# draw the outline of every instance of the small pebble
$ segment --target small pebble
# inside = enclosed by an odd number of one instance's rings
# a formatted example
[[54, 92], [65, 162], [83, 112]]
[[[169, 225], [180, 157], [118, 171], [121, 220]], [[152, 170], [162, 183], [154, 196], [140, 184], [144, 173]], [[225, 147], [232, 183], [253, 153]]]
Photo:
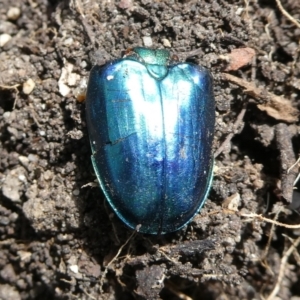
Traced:
[[0, 223], [1, 225], [5, 225], [5, 226], [9, 224], [9, 218], [5, 216], [1, 216], [0, 219]]
[[72, 272], [76, 274], [77, 274], [79, 270], [78, 265], [72, 265], [69, 267]]
[[74, 191], [73, 189], [73, 194], [74, 196], [78, 196], [80, 193], [81, 192], [77, 189], [75, 189]]
[[19, 215], [18, 214], [14, 212], [15, 213], [10, 214], [9, 218], [11, 222], [14, 222], [18, 219]]
[[84, 59], [82, 62], [81, 60], [80, 67], [83, 69], [85, 69], [88, 65], [86, 61]]
[[8, 34], [4, 34], [6, 33], [0, 35], [0, 47], [3, 47], [7, 42], [11, 40], [12, 37]]
[[11, 116], [11, 112], [7, 111], [3, 113], [3, 117], [5, 120], [5, 121], [9, 120], [10, 116]]
[[87, 84], [87, 80], [86, 78], [82, 78], [79, 83], [75, 89], [74, 89], [73, 93], [77, 100], [77, 101], [81, 102], [85, 101], [86, 95]]
[[20, 174], [18, 177], [18, 179], [22, 182], [26, 182], [26, 178], [24, 174]]
[[77, 81], [78, 83], [80, 76], [78, 74], [74, 73], [70, 73], [68, 77], [68, 81], [67, 82], [68, 86], [75, 86], [76, 84]]
[[21, 250], [17, 251], [17, 253], [19, 257], [20, 260], [22, 261], [29, 262], [32, 255], [32, 253], [27, 251], [26, 251]]
[[143, 38], [143, 42], [145, 47], [152, 47], [153, 44], [152, 39], [152, 38], [148, 36], [144, 36]]
[[164, 47], [166, 47], [170, 48], [171, 46], [171, 44], [169, 40], [167, 39], [162, 39], [162, 44], [163, 42]]
[[59, 91], [62, 96], [66, 96], [70, 93], [70, 89], [67, 85], [62, 82], [59, 82]]
[[18, 159], [21, 164], [26, 167], [28, 167], [29, 161], [29, 159], [27, 157], [23, 156], [19, 156]]
[[27, 95], [29, 95], [33, 90], [35, 86], [35, 82], [30, 78], [28, 80], [23, 83], [23, 93]]
[[53, 177], [53, 173], [49, 170], [47, 170], [44, 174], [44, 179], [48, 181], [49, 179], [50, 181]]
[[38, 155], [33, 154], [29, 154], [28, 157], [28, 159], [30, 162], [37, 163], [39, 159]]
[[21, 13], [21, 12], [20, 8], [16, 7], [13, 7], [9, 8], [9, 9], [7, 13], [7, 16], [8, 20], [14, 21], [18, 19], [20, 17]]
[[69, 47], [70, 46], [72, 45], [74, 41], [72, 37], [67, 38], [64, 42], [64, 45]]
[[243, 7], [238, 7], [235, 13], [237, 14], [235, 15], [239, 15], [239, 16], [243, 13], [244, 9]]

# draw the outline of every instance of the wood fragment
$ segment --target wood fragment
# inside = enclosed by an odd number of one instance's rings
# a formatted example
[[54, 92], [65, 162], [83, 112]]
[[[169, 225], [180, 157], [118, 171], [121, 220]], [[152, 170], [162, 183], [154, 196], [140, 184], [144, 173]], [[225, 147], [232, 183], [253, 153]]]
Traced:
[[284, 121], [290, 123], [297, 122], [299, 114], [298, 110], [292, 106], [291, 101], [284, 98], [271, 93], [266, 90], [262, 88], [257, 87], [252, 83], [227, 73], [222, 73], [224, 79], [225, 79], [232, 83], [236, 84], [241, 87], [245, 89], [244, 92], [257, 100], [265, 103], [261, 104], [257, 104], [257, 107], [262, 111], [264, 111], [270, 116], [277, 120]]
[[281, 170], [281, 189], [283, 198], [290, 203], [292, 203], [294, 182], [296, 178], [298, 173], [297, 168], [290, 169], [290, 167], [296, 160], [295, 154], [293, 148], [292, 140], [292, 136], [288, 125], [284, 123], [280, 123], [275, 126], [275, 131], [277, 147], [280, 152]]
[[252, 60], [255, 55], [255, 50], [251, 48], [247, 47], [243, 47], [245, 48], [239, 48], [231, 50], [231, 52], [225, 55], [221, 55], [220, 58], [224, 60], [228, 61], [228, 64], [224, 71], [234, 71], [239, 69], [249, 64]]

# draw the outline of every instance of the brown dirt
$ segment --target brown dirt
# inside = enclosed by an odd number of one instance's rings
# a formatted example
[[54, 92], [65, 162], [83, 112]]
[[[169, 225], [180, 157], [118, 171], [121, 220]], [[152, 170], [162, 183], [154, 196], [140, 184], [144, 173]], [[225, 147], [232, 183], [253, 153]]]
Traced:
[[[298, 166], [288, 172], [300, 153], [300, 128], [298, 116], [300, 99], [300, 28], [287, 19], [278, 8], [275, 1], [211, 0], [204, 1], [114, 0], [91, 1], [0, 0], [0, 39], [12, 38], [0, 48], [0, 231], [1, 236], [0, 269], [0, 299], [245, 299], [296, 299], [300, 299], [300, 262], [298, 248], [290, 248], [293, 242], [298, 243], [299, 229], [273, 225], [261, 219], [245, 216], [254, 213], [289, 224], [299, 224], [299, 193], [293, 191], [293, 182], [299, 171]], [[105, 201], [100, 188], [94, 186], [95, 178], [90, 159], [90, 151], [84, 113], [85, 105], [77, 100], [80, 87], [88, 77], [91, 67], [121, 56], [125, 49], [147, 43], [147, 36], [155, 47], [168, 47], [181, 58], [192, 50], [198, 50], [193, 61], [210, 69], [215, 79], [216, 119], [215, 150], [226, 140], [217, 158], [214, 179], [209, 198], [198, 216], [183, 230], [161, 237], [136, 234], [121, 248], [132, 233], [114, 216]], [[282, 6], [296, 19], [300, 20], [300, 1], [282, 0]], [[248, 60], [242, 54], [236, 63], [229, 60], [240, 53], [232, 50], [246, 47], [257, 54]], [[244, 83], [228, 81], [222, 72], [232, 74]], [[245, 89], [245, 81], [251, 83], [250, 90]], [[227, 209], [238, 209], [234, 214]], [[119, 249], [121, 254], [113, 260]]]

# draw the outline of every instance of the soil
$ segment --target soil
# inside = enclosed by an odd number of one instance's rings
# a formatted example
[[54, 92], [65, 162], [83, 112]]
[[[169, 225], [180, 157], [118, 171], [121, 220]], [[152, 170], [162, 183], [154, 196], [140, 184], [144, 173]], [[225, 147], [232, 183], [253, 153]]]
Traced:
[[[0, 299], [268, 299], [300, 299], [299, 213], [300, 197], [295, 180], [299, 172], [299, 163], [295, 164], [300, 152], [300, 125], [298, 115], [300, 107], [300, 25], [300, 1], [282, 0], [282, 7], [295, 19], [291, 20], [278, 7], [275, 0], [208, 0], [204, 1], [192, 0], [113, 0], [91, 1], [0, 0], [0, 245]], [[215, 160], [214, 180], [208, 199], [198, 215], [182, 230], [162, 236], [143, 235], [130, 230], [114, 215], [97, 184], [90, 158], [91, 153], [85, 119], [84, 91], [90, 70], [94, 64], [103, 64], [124, 54], [125, 49], [141, 46], [169, 49], [181, 59], [186, 58], [211, 70], [215, 81], [216, 119], [214, 150], [218, 155]]]

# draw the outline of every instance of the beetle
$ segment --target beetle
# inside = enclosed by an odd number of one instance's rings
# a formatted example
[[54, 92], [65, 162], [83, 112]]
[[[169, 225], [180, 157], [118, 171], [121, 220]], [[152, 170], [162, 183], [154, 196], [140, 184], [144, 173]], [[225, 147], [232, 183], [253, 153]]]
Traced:
[[136, 46], [123, 57], [110, 62], [102, 66], [95, 65], [90, 72], [86, 100], [86, 118], [92, 152], [92, 164], [101, 187], [112, 209], [124, 223], [133, 229], [138, 228], [139, 232], [150, 234], [163, 234], [175, 231], [183, 227], [198, 213], [206, 199], [211, 184], [213, 163], [212, 146], [215, 122], [215, 108], [213, 92], [213, 81], [209, 71], [203, 67], [187, 62], [180, 62], [172, 57], [169, 51], [162, 49], [151, 49]]

